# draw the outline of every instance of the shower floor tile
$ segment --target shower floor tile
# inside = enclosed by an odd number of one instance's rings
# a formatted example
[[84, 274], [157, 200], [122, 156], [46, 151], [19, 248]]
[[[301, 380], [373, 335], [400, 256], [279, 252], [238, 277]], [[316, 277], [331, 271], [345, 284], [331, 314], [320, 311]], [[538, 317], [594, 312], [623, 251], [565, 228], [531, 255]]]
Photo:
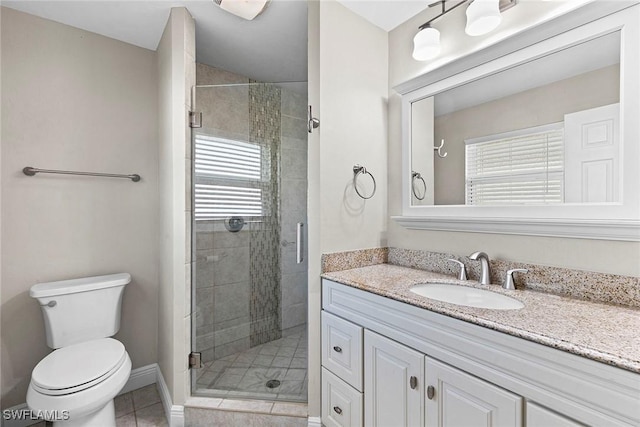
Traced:
[[[220, 359], [206, 364], [199, 375], [197, 381], [197, 392], [201, 392], [218, 397], [239, 397], [301, 402], [307, 402], [307, 337], [306, 324], [287, 331], [284, 337]], [[272, 380], [278, 380], [274, 387], [268, 387], [266, 383]]]

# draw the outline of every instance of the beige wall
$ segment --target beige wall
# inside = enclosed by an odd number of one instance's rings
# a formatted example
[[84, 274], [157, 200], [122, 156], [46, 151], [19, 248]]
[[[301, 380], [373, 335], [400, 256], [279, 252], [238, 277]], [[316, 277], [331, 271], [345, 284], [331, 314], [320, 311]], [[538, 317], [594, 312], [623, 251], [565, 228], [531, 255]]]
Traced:
[[[42, 315], [36, 301], [28, 296], [29, 287], [38, 282], [118, 272], [129, 272], [134, 280], [125, 288], [121, 328], [116, 337], [123, 342], [132, 358], [134, 369], [157, 361], [157, 278], [157, 196], [158, 192], [157, 103], [155, 53], [95, 34], [4, 8], [2, 8], [2, 240], [5, 250], [2, 255], [2, 408], [23, 403], [32, 368], [51, 350], [46, 348]], [[20, 171], [25, 166], [56, 169], [140, 174], [143, 180], [136, 184], [126, 180], [51, 175], [25, 176]]]
[[[387, 96], [388, 90], [387, 33], [366, 21], [335, 1], [309, 2], [309, 102], [321, 123], [319, 128], [309, 135], [308, 164], [308, 178], [309, 198], [308, 206], [309, 230], [309, 412], [312, 417], [320, 416], [320, 350], [318, 338], [320, 334], [320, 254], [324, 253], [382, 246], [386, 246], [387, 193], [386, 189], [387, 159]], [[364, 165], [377, 179], [377, 192], [372, 199], [365, 201], [357, 196], [352, 186], [353, 166], [357, 163]], [[372, 185], [363, 180], [364, 185]]]
[[[465, 256], [476, 250], [484, 250], [493, 258], [627, 275], [640, 275], [640, 243], [505, 235], [478, 233], [423, 231], [405, 229], [389, 218], [388, 223], [388, 246], [446, 252]], [[436, 25], [442, 31], [443, 55], [434, 62], [419, 63], [411, 58], [412, 40], [419, 25], [428, 19], [430, 11], [423, 12], [395, 29], [389, 33], [389, 135], [388, 160], [389, 216], [401, 215], [401, 176], [402, 172], [401, 143], [401, 110], [400, 97], [392, 88], [396, 85], [415, 77], [448, 61], [478, 49], [492, 40], [510, 32], [515, 32], [543, 20], [557, 8], [563, 7], [562, 2], [520, 2], [517, 6], [504, 13], [500, 31], [481, 37], [467, 37], [464, 33], [464, 9], [456, 10]]]
[[[386, 244], [385, 229], [387, 214], [386, 198], [387, 194], [385, 178], [387, 171], [386, 149], [387, 143], [387, 33], [352, 12], [335, 1], [321, 1], [320, 6], [320, 95], [319, 104], [320, 166], [321, 199], [320, 203], [321, 239], [322, 253], [376, 247]], [[354, 164], [361, 164], [377, 178], [377, 191], [374, 197], [365, 201], [356, 194], [353, 187], [353, 168]], [[368, 176], [360, 176], [364, 193], [373, 188]]]
[[572, 113], [619, 102], [620, 84], [620, 65], [613, 65], [499, 99], [444, 115], [435, 118], [435, 141], [446, 140], [447, 159], [436, 158], [434, 163], [435, 175], [435, 204], [465, 204], [465, 140], [564, 121], [565, 114]]
[[189, 391], [187, 356], [190, 349], [191, 312], [191, 199], [190, 190], [191, 160], [191, 133], [187, 123], [187, 117], [190, 107], [190, 89], [195, 83], [195, 23], [186, 8], [173, 8], [157, 50], [158, 90], [158, 100], [160, 127], [159, 144], [159, 191], [160, 195], [159, 216], [159, 228], [155, 230], [160, 235], [159, 274], [159, 322], [158, 363], [169, 390], [173, 404], [182, 406]]

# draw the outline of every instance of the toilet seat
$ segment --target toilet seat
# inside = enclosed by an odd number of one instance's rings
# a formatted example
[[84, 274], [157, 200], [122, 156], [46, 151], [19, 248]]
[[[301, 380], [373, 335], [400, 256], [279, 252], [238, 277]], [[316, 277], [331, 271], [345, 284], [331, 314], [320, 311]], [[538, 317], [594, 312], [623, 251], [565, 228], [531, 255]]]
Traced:
[[123, 365], [128, 357], [123, 344], [113, 338], [102, 338], [64, 347], [53, 352], [39, 362], [32, 372], [31, 384], [35, 390], [42, 394], [54, 396], [73, 394], [92, 387], [107, 379]]

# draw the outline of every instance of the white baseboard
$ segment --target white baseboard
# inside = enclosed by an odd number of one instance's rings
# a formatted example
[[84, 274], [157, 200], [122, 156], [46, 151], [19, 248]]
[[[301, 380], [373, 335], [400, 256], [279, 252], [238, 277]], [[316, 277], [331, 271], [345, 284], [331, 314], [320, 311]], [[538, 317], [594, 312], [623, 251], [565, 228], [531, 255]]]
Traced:
[[322, 427], [321, 417], [309, 417], [308, 420], [308, 427]]
[[121, 395], [146, 386], [156, 383], [157, 377], [157, 372], [159, 372], [159, 368], [156, 363], [148, 365], [134, 369], [131, 372], [129, 379], [123, 388], [118, 394]]
[[158, 365], [155, 366], [157, 367], [156, 374], [156, 380], [160, 396], [165, 412], [170, 427], [184, 427], [185, 423], [184, 412], [184, 406], [178, 405], [173, 405], [171, 395]]

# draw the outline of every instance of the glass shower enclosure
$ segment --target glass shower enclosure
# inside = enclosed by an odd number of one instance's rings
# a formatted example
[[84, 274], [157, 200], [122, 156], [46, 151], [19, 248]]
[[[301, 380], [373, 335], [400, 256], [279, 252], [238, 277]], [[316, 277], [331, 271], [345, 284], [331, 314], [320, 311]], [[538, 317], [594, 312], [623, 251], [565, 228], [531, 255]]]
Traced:
[[192, 394], [201, 396], [229, 397], [305, 402], [307, 398], [307, 298], [306, 223], [307, 160], [306, 99], [305, 84], [277, 84], [250, 82], [195, 86], [195, 110], [202, 113], [202, 127], [192, 129], [192, 260], [192, 350], [201, 354], [202, 368], [192, 370]]

